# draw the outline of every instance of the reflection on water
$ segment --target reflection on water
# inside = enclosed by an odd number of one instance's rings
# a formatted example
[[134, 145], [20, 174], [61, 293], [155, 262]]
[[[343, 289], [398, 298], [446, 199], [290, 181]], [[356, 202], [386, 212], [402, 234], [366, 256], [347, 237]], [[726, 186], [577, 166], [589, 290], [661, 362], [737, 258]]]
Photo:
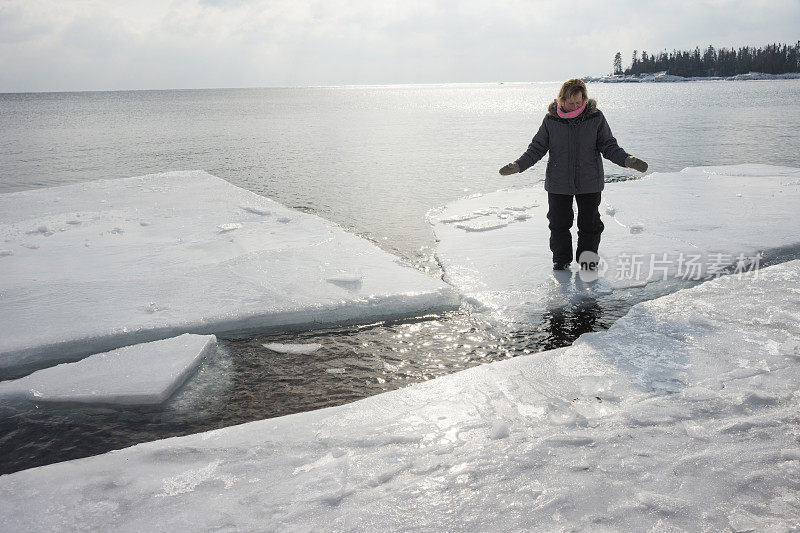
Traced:
[[600, 329], [608, 329], [604, 327], [599, 327], [599, 322], [603, 311], [595, 299], [588, 299], [567, 307], [550, 310], [544, 314], [542, 324], [545, 334], [542, 344], [544, 349], [552, 349], [570, 345], [582, 334]]

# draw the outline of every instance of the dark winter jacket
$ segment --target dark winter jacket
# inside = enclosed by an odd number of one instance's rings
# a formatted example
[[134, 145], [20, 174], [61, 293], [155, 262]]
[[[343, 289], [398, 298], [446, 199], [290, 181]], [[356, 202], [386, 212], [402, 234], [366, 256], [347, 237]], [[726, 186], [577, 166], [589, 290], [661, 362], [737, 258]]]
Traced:
[[604, 187], [604, 174], [601, 155], [616, 164], [625, 167], [625, 160], [629, 154], [619, 147], [602, 112], [598, 110], [596, 100], [590, 98], [583, 113], [574, 119], [565, 119], [558, 116], [555, 102], [551, 103], [546, 116], [525, 153], [517, 161], [520, 173], [532, 166], [549, 151], [550, 155], [546, 170], [545, 190], [552, 193], [563, 194], [582, 194], [602, 191]]

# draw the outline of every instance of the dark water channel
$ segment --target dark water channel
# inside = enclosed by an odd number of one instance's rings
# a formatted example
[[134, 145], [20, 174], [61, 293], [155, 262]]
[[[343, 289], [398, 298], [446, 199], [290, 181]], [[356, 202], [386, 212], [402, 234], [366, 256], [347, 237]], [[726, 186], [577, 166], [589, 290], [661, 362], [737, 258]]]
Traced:
[[[258, 336], [234, 340], [220, 339], [218, 352], [204, 361], [198, 371], [165, 405], [155, 408], [140, 408], [60, 406], [25, 402], [0, 405], [0, 473], [8, 473], [37, 466], [94, 455], [148, 441], [200, 432], [252, 421], [340, 405], [486, 363], [569, 345], [583, 333], [607, 329], [633, 305], [698, 283], [685, 282], [681, 285], [654, 283], [643, 289], [628, 289], [597, 297], [586, 297], [546, 311], [524, 324], [499, 324], [491, 322], [465, 304], [457, 311], [409, 320], [285, 335]], [[262, 345], [272, 343], [300, 344], [317, 343], [323, 347], [310, 355], [276, 353]], [[800, 249], [787, 249], [764, 257], [762, 267], [800, 258]]]

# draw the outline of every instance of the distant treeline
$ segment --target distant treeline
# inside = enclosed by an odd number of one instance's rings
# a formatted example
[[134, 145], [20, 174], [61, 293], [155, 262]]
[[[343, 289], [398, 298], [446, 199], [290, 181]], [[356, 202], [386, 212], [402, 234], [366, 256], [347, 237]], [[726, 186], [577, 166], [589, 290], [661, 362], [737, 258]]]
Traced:
[[744, 47], [738, 49], [728, 48], [715, 49], [712, 45], [702, 52], [698, 46], [694, 51], [664, 51], [651, 55], [646, 51], [633, 50], [631, 66], [623, 71], [621, 52], [617, 52], [614, 59], [613, 72], [619, 75], [623, 74], [627, 75], [665, 71], [669, 74], [684, 77], [697, 77], [730, 76], [752, 72], [759, 72], [771, 74], [781, 74], [800, 71], [800, 40], [795, 45], [777, 44], [766, 45], [764, 48]]

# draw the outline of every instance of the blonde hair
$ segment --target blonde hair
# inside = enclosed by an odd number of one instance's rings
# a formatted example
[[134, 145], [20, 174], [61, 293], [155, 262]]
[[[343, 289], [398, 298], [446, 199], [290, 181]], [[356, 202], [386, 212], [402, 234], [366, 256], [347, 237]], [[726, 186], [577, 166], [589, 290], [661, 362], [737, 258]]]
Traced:
[[559, 91], [557, 99], [562, 103], [571, 98], [579, 94], [581, 94], [584, 101], [588, 100], [588, 92], [585, 83], [580, 79], [571, 79], [564, 82]]

